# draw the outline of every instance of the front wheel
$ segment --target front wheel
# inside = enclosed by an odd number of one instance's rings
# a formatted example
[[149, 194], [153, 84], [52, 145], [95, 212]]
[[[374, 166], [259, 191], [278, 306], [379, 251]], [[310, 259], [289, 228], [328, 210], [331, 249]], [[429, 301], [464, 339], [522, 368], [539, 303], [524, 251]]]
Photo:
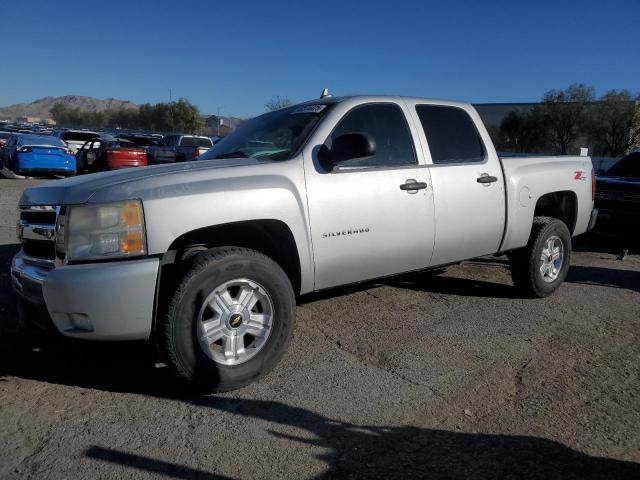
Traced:
[[571, 254], [571, 235], [565, 223], [559, 220], [549, 217], [535, 217], [528, 244], [524, 248], [514, 251], [509, 254], [512, 278], [515, 286], [529, 296], [543, 298], [554, 292], [565, 279], [569, 269]]
[[295, 297], [288, 277], [276, 262], [256, 251], [234, 247], [219, 247], [198, 254], [171, 299], [160, 335], [161, 346], [173, 371], [182, 379], [201, 388], [218, 392], [233, 390], [251, 383], [269, 372], [283, 356], [292, 336], [295, 313]]

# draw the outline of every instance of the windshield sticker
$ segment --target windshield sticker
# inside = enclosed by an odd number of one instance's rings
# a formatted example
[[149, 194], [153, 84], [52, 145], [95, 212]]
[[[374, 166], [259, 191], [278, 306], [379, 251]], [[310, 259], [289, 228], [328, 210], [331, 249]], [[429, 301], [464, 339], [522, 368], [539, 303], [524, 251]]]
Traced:
[[290, 113], [292, 114], [309, 113], [318, 113], [325, 109], [327, 105], [321, 104], [317, 105], [307, 105], [301, 106], [295, 109]]

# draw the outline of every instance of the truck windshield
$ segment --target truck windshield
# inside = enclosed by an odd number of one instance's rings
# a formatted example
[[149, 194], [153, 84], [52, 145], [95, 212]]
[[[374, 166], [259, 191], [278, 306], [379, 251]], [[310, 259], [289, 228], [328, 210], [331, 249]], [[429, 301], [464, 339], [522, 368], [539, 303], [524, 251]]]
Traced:
[[321, 104], [313, 105], [308, 104], [294, 106], [268, 113], [250, 120], [221, 140], [199, 158], [205, 160], [220, 158], [241, 157], [264, 158], [275, 160], [286, 160], [292, 158], [306, 141], [322, 117], [329, 110], [330, 105]]

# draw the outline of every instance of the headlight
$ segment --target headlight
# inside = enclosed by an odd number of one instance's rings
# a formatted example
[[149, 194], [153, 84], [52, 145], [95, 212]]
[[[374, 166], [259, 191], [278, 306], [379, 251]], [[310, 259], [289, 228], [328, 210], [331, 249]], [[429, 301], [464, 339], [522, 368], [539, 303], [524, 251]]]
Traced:
[[138, 200], [100, 204], [87, 204], [68, 207], [63, 227], [57, 231], [63, 238], [56, 243], [64, 242], [66, 249], [65, 256], [67, 261], [82, 261], [139, 256], [146, 254], [146, 241], [142, 203]]

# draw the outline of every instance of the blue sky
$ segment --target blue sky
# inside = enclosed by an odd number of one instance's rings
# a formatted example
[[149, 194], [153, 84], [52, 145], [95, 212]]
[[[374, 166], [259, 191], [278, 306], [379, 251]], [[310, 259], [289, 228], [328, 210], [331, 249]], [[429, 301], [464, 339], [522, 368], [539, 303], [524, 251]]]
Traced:
[[366, 93], [402, 94], [480, 102], [510, 102], [535, 101], [550, 88], [562, 88], [575, 81], [593, 85], [599, 94], [613, 88], [640, 91], [640, 52], [637, 30], [640, 23], [640, 0], [524, 1], [341, 1], [179, 1], [31, 1], [0, 0], [3, 59], [0, 65], [0, 105], [28, 102], [41, 97], [73, 94], [128, 99], [138, 103], [167, 101], [171, 87], [174, 99], [182, 97], [196, 104], [202, 112], [244, 116], [261, 113], [267, 99], [277, 94], [298, 101], [316, 97], [325, 85], [335, 94]]

